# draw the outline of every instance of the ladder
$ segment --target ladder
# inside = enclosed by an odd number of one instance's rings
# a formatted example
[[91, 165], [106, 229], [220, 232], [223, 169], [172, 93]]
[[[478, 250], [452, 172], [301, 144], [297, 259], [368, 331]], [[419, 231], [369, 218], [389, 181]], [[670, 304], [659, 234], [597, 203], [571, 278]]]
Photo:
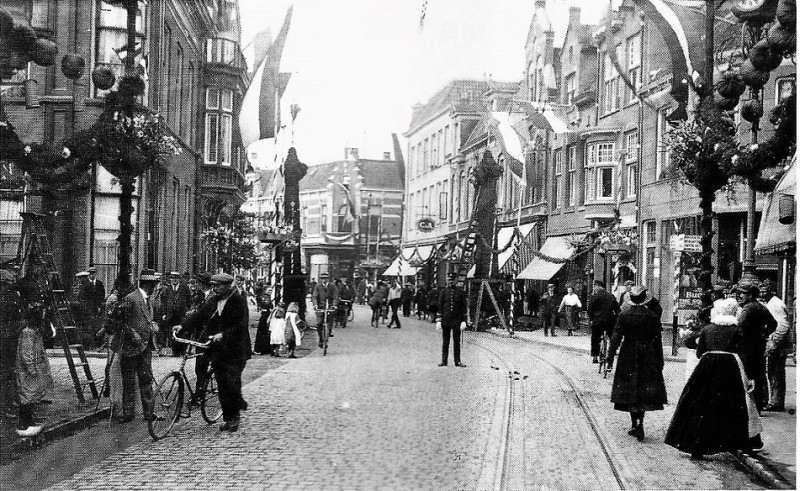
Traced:
[[[478, 237], [477, 230], [477, 206], [473, 206], [473, 212], [467, 234], [458, 264], [457, 273], [457, 278], [455, 284], [462, 289], [466, 289], [467, 277], [471, 268], [474, 264], [473, 258]], [[480, 192], [480, 188], [476, 193], [474, 204], [477, 205]]]
[[[21, 213], [23, 221], [22, 231], [17, 256], [20, 267], [19, 274], [21, 278], [27, 276], [30, 271], [34, 273], [37, 287], [41, 293], [51, 324], [59, 335], [77, 397], [81, 403], [85, 403], [84, 387], [89, 386], [93, 399], [100, 399], [96, 382], [93, 377], [83, 345], [79, 343], [71, 343], [70, 339], [76, 334], [77, 327], [71, 309], [60, 275], [56, 268], [51, 246], [43, 223], [44, 215], [27, 213]], [[81, 382], [78, 372], [78, 367], [82, 367], [86, 382]]]

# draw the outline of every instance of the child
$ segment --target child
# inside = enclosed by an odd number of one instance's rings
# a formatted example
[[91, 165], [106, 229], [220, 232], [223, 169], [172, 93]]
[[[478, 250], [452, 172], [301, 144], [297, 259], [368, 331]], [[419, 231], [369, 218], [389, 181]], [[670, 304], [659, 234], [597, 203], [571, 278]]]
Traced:
[[299, 306], [297, 302], [293, 302], [289, 304], [285, 322], [285, 337], [289, 358], [296, 358], [295, 353], [296, 346], [301, 343], [302, 334], [301, 333], [299, 327], [301, 320], [299, 317]]
[[269, 324], [270, 334], [270, 343], [272, 347], [272, 356], [279, 357], [280, 349], [281, 345], [285, 344], [285, 304], [281, 301], [275, 310]]
[[51, 392], [54, 387], [49, 364], [41, 334], [30, 325], [26, 325], [21, 332], [17, 347], [16, 365], [19, 408], [19, 417], [17, 434], [22, 437], [35, 436], [41, 432], [42, 426], [36, 424], [34, 417], [35, 405], [43, 400], [47, 392]]

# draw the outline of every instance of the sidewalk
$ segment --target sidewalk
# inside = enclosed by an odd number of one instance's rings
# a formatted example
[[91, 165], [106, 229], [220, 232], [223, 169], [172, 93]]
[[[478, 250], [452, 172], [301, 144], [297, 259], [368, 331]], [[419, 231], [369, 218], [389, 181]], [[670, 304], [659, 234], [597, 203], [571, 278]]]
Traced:
[[[739, 453], [736, 457], [742, 464], [768, 482], [774, 480], [777, 486], [782, 480], [796, 487], [796, 378], [797, 374], [795, 365], [790, 359], [787, 363], [786, 382], [787, 386], [785, 403], [787, 411], [780, 413], [764, 412], [762, 415], [764, 450], [753, 456]], [[585, 352], [589, 361], [590, 339], [588, 330], [584, 329], [571, 336], [567, 336], [566, 329], [556, 328], [557, 337], [545, 336], [542, 330], [515, 332], [515, 338], [534, 344], [545, 344], [579, 352]], [[672, 356], [672, 330], [664, 329], [663, 340], [665, 360], [671, 363], [664, 368], [670, 372], [664, 376], [683, 377], [687, 354], [693, 355], [689, 349], [680, 346], [677, 356]], [[506, 335], [504, 331], [497, 330], [492, 333], [498, 335]], [[672, 398], [677, 401], [678, 393]]]

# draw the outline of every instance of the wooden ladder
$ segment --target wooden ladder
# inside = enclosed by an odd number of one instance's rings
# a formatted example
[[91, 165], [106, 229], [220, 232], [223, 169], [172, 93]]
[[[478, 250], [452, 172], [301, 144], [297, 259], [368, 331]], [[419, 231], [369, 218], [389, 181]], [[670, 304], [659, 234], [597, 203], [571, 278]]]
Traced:
[[[37, 284], [45, 301], [46, 310], [50, 313], [49, 319], [61, 339], [62, 348], [65, 355], [77, 397], [81, 403], [85, 402], [84, 387], [89, 386], [93, 399], [100, 399], [96, 382], [93, 378], [83, 344], [69, 342], [76, 334], [77, 328], [66, 291], [64, 287], [59, 273], [56, 268], [51, 246], [43, 222], [44, 216], [32, 213], [21, 213], [23, 220], [23, 228], [17, 256], [20, 263], [20, 277], [25, 276], [26, 271], [32, 266], [44, 266], [47, 275], [38, 275]], [[78, 372], [78, 367], [82, 367], [85, 381], [81, 382]]]

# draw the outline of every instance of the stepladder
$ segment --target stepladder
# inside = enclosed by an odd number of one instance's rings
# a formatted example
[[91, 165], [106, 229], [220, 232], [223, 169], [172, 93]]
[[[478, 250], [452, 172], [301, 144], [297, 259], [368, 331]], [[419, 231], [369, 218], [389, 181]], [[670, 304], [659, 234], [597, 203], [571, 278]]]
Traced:
[[99, 399], [99, 393], [96, 381], [92, 374], [85, 349], [78, 336], [78, 328], [72, 310], [70, 299], [55, 263], [52, 247], [44, 223], [44, 216], [31, 213], [22, 213], [23, 222], [16, 263], [19, 279], [25, 286], [28, 308], [34, 311], [28, 318], [40, 322], [45, 329], [51, 329], [55, 332], [57, 341], [63, 350], [77, 398], [83, 404], [86, 399], [84, 392], [87, 386], [94, 399]]

